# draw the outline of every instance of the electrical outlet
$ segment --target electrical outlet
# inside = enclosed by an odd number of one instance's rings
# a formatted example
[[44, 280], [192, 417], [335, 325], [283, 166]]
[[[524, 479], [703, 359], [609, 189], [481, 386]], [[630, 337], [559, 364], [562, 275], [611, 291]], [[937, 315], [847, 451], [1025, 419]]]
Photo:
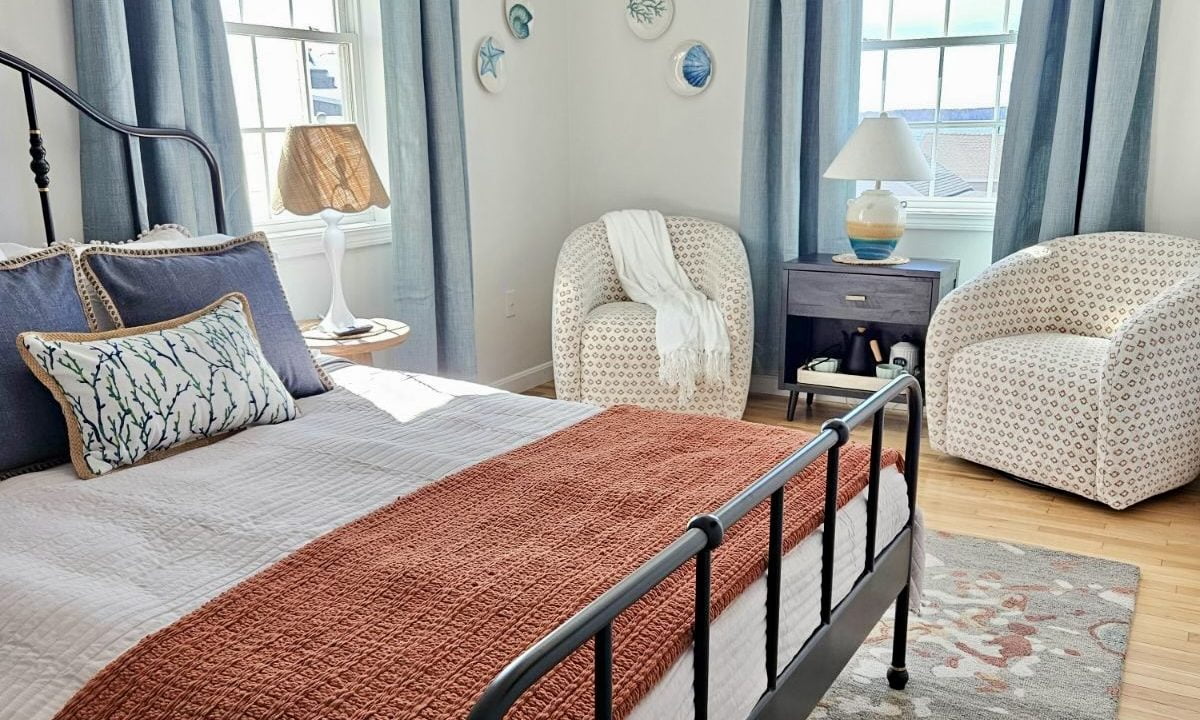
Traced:
[[504, 299], [505, 317], [510, 318], [517, 316], [516, 305], [516, 297], [515, 290], [507, 290], [504, 295]]

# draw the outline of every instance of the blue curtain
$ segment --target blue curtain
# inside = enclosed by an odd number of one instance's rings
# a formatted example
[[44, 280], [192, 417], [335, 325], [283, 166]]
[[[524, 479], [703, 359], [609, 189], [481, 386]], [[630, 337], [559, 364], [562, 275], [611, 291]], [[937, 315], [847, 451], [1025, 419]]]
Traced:
[[1159, 8], [1158, 0], [1050, 0], [1023, 3], [998, 189], [993, 255], [997, 260], [1027, 246], [1061, 236], [1098, 231], [1143, 229]]
[[[78, 92], [98, 108], [122, 122], [147, 126], [185, 128], [198, 134], [213, 150], [221, 170], [228, 229], [233, 235], [249, 232], [251, 225], [241, 139], [224, 28], [218, 2], [202, 0], [75, 0], [73, 6]], [[216, 232], [208, 169], [195, 147], [178, 140], [143, 140], [135, 150], [132, 188], [126, 170], [123, 137], [81, 116], [81, 169], [84, 234], [88, 240], [119, 240], [131, 238], [150, 224], [180, 223], [199, 235]]]
[[860, 0], [751, 0], [745, 109], [740, 231], [746, 245], [754, 291], [755, 315], [754, 373], [775, 374], [780, 361], [781, 263], [806, 253], [838, 251], [846, 242], [843, 229], [846, 203], [853, 195], [853, 183], [821, 179], [821, 175], [857, 125], [862, 16]]
[[382, 13], [390, 169], [396, 310], [413, 329], [409, 339], [398, 351], [401, 368], [471, 379], [476, 374], [474, 311], [458, 27], [458, 0], [407, 0], [381, 3]]

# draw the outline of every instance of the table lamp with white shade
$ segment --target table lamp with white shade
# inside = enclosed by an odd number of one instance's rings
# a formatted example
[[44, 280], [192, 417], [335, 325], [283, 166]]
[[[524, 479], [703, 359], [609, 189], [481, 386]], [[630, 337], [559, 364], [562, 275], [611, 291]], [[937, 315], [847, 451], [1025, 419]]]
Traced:
[[385, 209], [391, 203], [355, 124], [318, 124], [292, 126], [284, 139], [272, 209], [277, 213], [286, 210], [298, 215], [318, 214], [326, 223], [323, 235], [324, 251], [331, 270], [332, 284], [330, 307], [318, 326], [322, 332], [342, 336], [368, 331], [372, 323], [357, 319], [347, 306], [343, 293], [341, 266], [346, 244], [344, 232], [338, 226], [345, 214], [362, 212], [373, 206]]
[[871, 117], [863, 120], [824, 173], [825, 178], [875, 181], [875, 188], [864, 191], [858, 198], [849, 201], [846, 217], [846, 231], [855, 256], [861, 261], [888, 262], [905, 229], [906, 203], [898, 199], [891, 191], [882, 189], [882, 181], [921, 181], [931, 179], [929, 163], [920, 150], [904, 117], [882, 114], [878, 117]]

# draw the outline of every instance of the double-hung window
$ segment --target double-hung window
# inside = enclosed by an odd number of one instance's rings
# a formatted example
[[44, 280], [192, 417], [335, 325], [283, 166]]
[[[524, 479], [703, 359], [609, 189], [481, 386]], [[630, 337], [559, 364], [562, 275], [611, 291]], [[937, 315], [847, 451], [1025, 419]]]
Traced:
[[[860, 91], [860, 116], [869, 118], [883, 112], [904, 117], [911, 127], [917, 144], [929, 162], [933, 180], [917, 182], [887, 182], [883, 185], [900, 196], [916, 214], [951, 213], [980, 216], [991, 215], [994, 207], [1021, 4], [1021, 0], [863, 0], [863, 32]], [[860, 191], [872, 184], [860, 183]]]
[[[319, 122], [357, 122], [362, 126], [365, 119], [361, 88], [361, 42], [354, 0], [221, 0], [243, 143], [252, 218], [256, 227], [270, 226], [277, 230], [299, 229], [321, 222], [315, 218], [301, 218], [289, 213], [275, 214], [270, 208], [285, 131], [291, 125]], [[347, 218], [347, 222], [372, 222], [372, 211]]]

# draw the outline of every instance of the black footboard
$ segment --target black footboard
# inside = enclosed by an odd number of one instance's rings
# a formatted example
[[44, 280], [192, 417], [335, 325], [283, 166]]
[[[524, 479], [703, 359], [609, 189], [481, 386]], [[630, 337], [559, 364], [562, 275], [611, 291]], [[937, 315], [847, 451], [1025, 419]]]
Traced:
[[[907, 609], [922, 418], [921, 388], [914, 377], [905, 374], [888, 384], [843, 417], [826, 422], [817, 436], [714, 512], [692, 518], [684, 534], [514, 660], [487, 686], [469, 715], [472, 720], [500, 720], [522, 694], [553, 667], [595, 637], [595, 719], [612, 718], [612, 623], [622, 612], [692, 558], [696, 557], [695, 616], [693, 633], [695, 718], [708, 719], [710, 574], [712, 551], [721, 544], [725, 531], [761, 502], [770, 501], [766, 618], [766, 667], [767, 689], [749, 717], [794, 720], [807, 716], [890, 605], [896, 602], [896, 622], [892, 667], [887, 676], [892, 687], [902, 688], [908, 676], [904, 664]], [[783, 669], [777, 667], [779, 637], [784, 485], [823, 453], [827, 454], [827, 468], [821, 578], [820, 626]], [[871, 458], [867, 497], [867, 548], [863, 571], [845, 600], [833, 605], [834, 545], [836, 536], [839, 448], [849, 441], [851, 430], [870, 419], [872, 425]], [[883, 440], [883, 412], [889, 401], [903, 394], [908, 398], [908, 420], [905, 450], [905, 477], [908, 489], [909, 518], [904, 528], [880, 554], [876, 552], [877, 514]]]

